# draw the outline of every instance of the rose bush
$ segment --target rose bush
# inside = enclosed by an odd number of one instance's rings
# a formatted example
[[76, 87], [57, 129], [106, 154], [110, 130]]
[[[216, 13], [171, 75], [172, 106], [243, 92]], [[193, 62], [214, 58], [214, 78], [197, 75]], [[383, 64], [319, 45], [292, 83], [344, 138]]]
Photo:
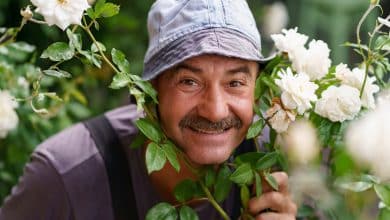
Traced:
[[[272, 128], [261, 152], [252, 152], [239, 156], [233, 161], [222, 165], [218, 170], [208, 167], [198, 170], [199, 180], [180, 183], [174, 191], [179, 204], [175, 206], [165, 203], [158, 204], [150, 210], [147, 219], [153, 219], [155, 213], [168, 209], [172, 218], [177, 218], [178, 213], [196, 220], [196, 214], [185, 202], [190, 199], [209, 200], [224, 219], [229, 218], [217, 203], [223, 201], [233, 184], [237, 184], [242, 193], [242, 219], [251, 219], [246, 206], [252, 186], [257, 197], [261, 194], [261, 182], [266, 181], [277, 191], [278, 187], [270, 172], [278, 167], [291, 173], [291, 183], [296, 201], [310, 201], [301, 205], [299, 216], [314, 219], [322, 216], [346, 219], [356, 219], [363, 214], [364, 195], [359, 202], [348, 201], [346, 190], [356, 192], [373, 192], [380, 201], [378, 218], [385, 219], [390, 215], [390, 192], [389, 177], [387, 173], [388, 163], [381, 163], [388, 155], [388, 138], [382, 129], [387, 129], [389, 114], [387, 104], [375, 104], [375, 97], [379, 90], [388, 88], [390, 65], [388, 59], [390, 44], [388, 29], [389, 17], [378, 19], [378, 23], [370, 34], [367, 45], [361, 44], [359, 28], [366, 15], [379, 5], [379, 1], [373, 1], [357, 27], [357, 44], [349, 43], [362, 57], [363, 62], [351, 70], [344, 63], [331, 67], [330, 51], [326, 43], [320, 40], [311, 40], [307, 48], [308, 36], [298, 33], [298, 29], [283, 30], [281, 34], [272, 35], [278, 54], [263, 69], [256, 82], [256, 106], [254, 110], [258, 116], [248, 131], [247, 138], [257, 139], [267, 124]], [[151, 141], [147, 148], [147, 155], [159, 155], [161, 161], [146, 156], [146, 165], [149, 173], [161, 169], [167, 161], [178, 170], [180, 166], [175, 154], [181, 152], [159, 129], [157, 116], [153, 110], [157, 100], [157, 95], [150, 84], [131, 72], [129, 62], [123, 52], [114, 48], [110, 50], [103, 42], [98, 41], [94, 34], [100, 27], [100, 19], [116, 15], [120, 11], [117, 5], [100, 0], [90, 7], [86, 0], [72, 1], [49, 1], [31, 0], [36, 7], [32, 10], [28, 7], [21, 11], [23, 19], [19, 28], [4, 33], [0, 42], [0, 54], [8, 57], [0, 60], [1, 82], [0, 109], [0, 135], [5, 136], [19, 123], [15, 111], [32, 110], [40, 116], [34, 115], [27, 119], [40, 125], [40, 117], [50, 117], [61, 112], [62, 107], [67, 108], [70, 96], [74, 96], [80, 103], [85, 102], [85, 98], [73, 85], [65, 83], [76, 75], [66, 63], [76, 60], [98, 69], [108, 68], [115, 73], [110, 87], [114, 89], [127, 88], [130, 94], [136, 98], [138, 109], [145, 111], [145, 118], [136, 123], [143, 136]], [[41, 66], [25, 62], [37, 50], [34, 46], [20, 42], [14, 42], [16, 36], [28, 22], [59, 26], [63, 30], [67, 39], [50, 44], [39, 56], [50, 64]], [[15, 50], [21, 52], [23, 65], [19, 65], [18, 59], [9, 55]], [[49, 90], [57, 85], [67, 89], [60, 95]], [[381, 103], [389, 102], [384, 94]], [[41, 14], [44, 20], [37, 19], [37, 13]], [[324, 170], [328, 172], [323, 176], [318, 174]], [[195, 192], [185, 189], [202, 189]], [[357, 166], [360, 162], [367, 167]]]

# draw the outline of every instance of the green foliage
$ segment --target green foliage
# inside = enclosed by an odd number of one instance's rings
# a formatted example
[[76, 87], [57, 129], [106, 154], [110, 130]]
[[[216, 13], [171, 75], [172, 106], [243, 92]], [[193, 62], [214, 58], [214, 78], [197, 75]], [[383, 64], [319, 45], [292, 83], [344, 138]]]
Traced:
[[200, 218], [196, 215], [198, 214], [191, 208], [187, 206], [182, 206], [180, 209], [179, 214], [180, 220], [197, 220]]
[[152, 142], [147, 146], [146, 155], [146, 164], [147, 170], [149, 174], [155, 171], [161, 170], [164, 166], [166, 162], [166, 157], [164, 152], [162, 148], [157, 145], [156, 143]]
[[149, 210], [146, 216], [146, 220], [176, 220], [178, 216], [176, 209], [171, 205], [167, 203], [160, 203], [156, 205], [151, 209]]

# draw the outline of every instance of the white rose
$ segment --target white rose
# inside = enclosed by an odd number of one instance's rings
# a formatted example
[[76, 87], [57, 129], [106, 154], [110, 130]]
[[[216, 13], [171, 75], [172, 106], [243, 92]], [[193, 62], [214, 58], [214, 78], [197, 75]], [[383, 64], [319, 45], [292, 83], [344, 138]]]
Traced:
[[16, 128], [16, 127], [18, 123], [18, 117], [14, 109], [14, 108], [18, 107], [17, 102], [14, 101], [12, 96], [10, 95], [8, 91], [1, 91], [0, 89], [0, 138], [4, 138], [7, 136], [8, 132]]
[[76, 24], [80, 25], [81, 21], [84, 11], [90, 7], [87, 0], [31, 0], [32, 4], [37, 7], [35, 11], [43, 16], [48, 25], [56, 25], [64, 30], [71, 24]]
[[[335, 74], [337, 79], [341, 80], [342, 83], [356, 88], [360, 91], [361, 88], [363, 84], [365, 75], [365, 71], [364, 70], [359, 68], [355, 68], [351, 71], [345, 64], [341, 63], [336, 67], [336, 71]], [[374, 93], [378, 92], [379, 91], [379, 87], [373, 83], [377, 80], [373, 77], [367, 77], [366, 83], [363, 91], [362, 100], [362, 106], [367, 107], [365, 108], [373, 109], [375, 108], [375, 104]]]
[[329, 57], [330, 53], [330, 49], [326, 43], [320, 40], [316, 41], [317, 40], [312, 40], [309, 45], [309, 49], [305, 51], [305, 53], [298, 57], [294, 60], [292, 60], [293, 66], [297, 68], [295, 71], [305, 73], [309, 76], [311, 80], [315, 80], [320, 79], [326, 75], [331, 65], [331, 61]]
[[346, 120], [351, 120], [357, 115], [361, 108], [361, 102], [359, 96], [359, 90], [353, 87], [346, 85], [341, 85], [340, 87], [332, 86], [322, 92], [321, 97], [317, 102], [315, 108], [315, 112], [320, 115], [324, 117], [329, 119], [334, 122], [342, 122]]
[[293, 29], [288, 29], [290, 30], [283, 29], [282, 32], [284, 34], [275, 34], [271, 35], [271, 37], [275, 44], [275, 47], [280, 51], [288, 53], [289, 58], [292, 59], [298, 58], [301, 53], [302, 55], [302, 51], [305, 51], [306, 49], [304, 46], [308, 40], [308, 36], [298, 33], [297, 32], [297, 28]]
[[390, 164], [390, 136], [388, 132], [390, 129], [390, 102], [382, 102], [384, 103], [379, 103], [377, 108], [371, 112], [370, 112], [357, 121], [351, 123], [347, 130], [345, 139], [346, 141], [347, 148], [351, 155], [361, 164], [371, 167], [374, 173], [384, 181], [390, 180], [390, 174], [389, 170]]
[[282, 133], [286, 131], [287, 130], [290, 123], [295, 120], [295, 114], [291, 112], [288, 110], [283, 109], [280, 104], [276, 103], [274, 103], [272, 107], [266, 111], [266, 117], [268, 120], [268, 122], [274, 130], [278, 133]]
[[310, 162], [317, 157], [320, 150], [316, 130], [313, 125], [308, 121], [303, 119], [294, 122], [290, 125], [286, 133], [283, 134], [283, 140], [284, 146], [283, 146], [287, 153], [289, 157], [293, 162], [301, 164], [306, 164]]
[[273, 4], [266, 8], [265, 14], [264, 17], [264, 22], [262, 27], [265, 36], [270, 36], [271, 34], [275, 34], [280, 33], [282, 29], [286, 27], [289, 18], [287, 9], [284, 3], [280, 2], [274, 2]]
[[309, 77], [305, 74], [299, 74], [293, 75], [293, 74], [290, 68], [285, 71], [281, 71], [277, 74], [281, 77], [274, 82], [280, 87], [282, 91], [282, 95], [281, 97], [284, 108], [285, 107], [288, 109], [297, 109], [297, 112], [301, 115], [307, 110], [312, 107], [310, 102], [318, 100], [315, 92], [319, 86], [314, 83], [309, 81]]

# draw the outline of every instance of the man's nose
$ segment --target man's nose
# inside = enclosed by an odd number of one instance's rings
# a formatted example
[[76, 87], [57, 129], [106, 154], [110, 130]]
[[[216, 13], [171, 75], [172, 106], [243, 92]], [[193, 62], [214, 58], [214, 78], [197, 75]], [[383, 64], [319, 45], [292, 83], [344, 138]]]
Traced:
[[217, 86], [211, 86], [202, 94], [201, 101], [198, 106], [197, 110], [199, 115], [213, 122], [217, 122], [229, 116], [229, 111], [228, 100], [223, 90], [224, 89]]

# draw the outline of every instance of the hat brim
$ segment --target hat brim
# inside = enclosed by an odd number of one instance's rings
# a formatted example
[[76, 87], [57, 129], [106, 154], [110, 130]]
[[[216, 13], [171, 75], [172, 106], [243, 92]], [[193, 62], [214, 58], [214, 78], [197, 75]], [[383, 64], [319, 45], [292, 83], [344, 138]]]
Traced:
[[159, 52], [153, 55], [149, 60], [145, 60], [143, 76], [143, 80], [151, 80], [166, 70], [184, 61], [189, 58], [205, 54], [214, 54], [224, 56], [237, 58], [259, 62], [259, 64], [263, 65], [275, 57], [273, 56], [266, 58], [262, 56], [260, 46], [253, 43], [242, 34], [234, 30], [223, 28], [208, 28], [185, 35], [162, 48]]

